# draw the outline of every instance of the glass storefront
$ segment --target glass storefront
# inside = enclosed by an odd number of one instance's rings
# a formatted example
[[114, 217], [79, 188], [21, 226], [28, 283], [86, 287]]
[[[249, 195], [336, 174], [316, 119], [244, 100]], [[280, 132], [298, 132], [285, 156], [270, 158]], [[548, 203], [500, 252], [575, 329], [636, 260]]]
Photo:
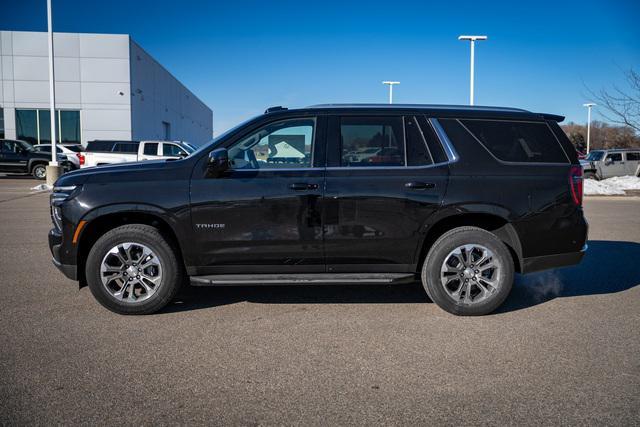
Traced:
[[[44, 109], [39, 110], [33, 109], [16, 109], [16, 127], [17, 139], [26, 141], [32, 144], [44, 143], [51, 143], [50, 131], [50, 110]], [[65, 143], [75, 143], [79, 144], [81, 142], [80, 133], [80, 112], [77, 110], [56, 110], [56, 132], [58, 142]]]
[[5, 138], [4, 121], [4, 112], [2, 108], [0, 108], [0, 139], [4, 139]]

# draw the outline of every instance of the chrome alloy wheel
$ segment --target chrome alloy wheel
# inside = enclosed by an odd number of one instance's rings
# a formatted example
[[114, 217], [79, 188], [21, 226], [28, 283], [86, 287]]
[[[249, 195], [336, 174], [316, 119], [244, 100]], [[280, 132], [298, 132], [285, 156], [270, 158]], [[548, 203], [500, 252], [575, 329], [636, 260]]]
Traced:
[[36, 166], [34, 171], [35, 173], [36, 178], [40, 179], [44, 179], [46, 176], [46, 168], [43, 166]]
[[469, 305], [479, 303], [489, 298], [497, 292], [499, 287], [499, 276], [502, 266], [492, 251], [483, 246], [475, 244], [467, 244], [456, 248], [446, 256], [441, 268], [441, 284], [446, 292], [456, 303], [461, 302]]
[[114, 299], [127, 303], [139, 303], [148, 299], [158, 290], [162, 279], [162, 260], [148, 247], [139, 243], [128, 242], [119, 244], [108, 251], [102, 261], [100, 268], [100, 277], [104, 287]]

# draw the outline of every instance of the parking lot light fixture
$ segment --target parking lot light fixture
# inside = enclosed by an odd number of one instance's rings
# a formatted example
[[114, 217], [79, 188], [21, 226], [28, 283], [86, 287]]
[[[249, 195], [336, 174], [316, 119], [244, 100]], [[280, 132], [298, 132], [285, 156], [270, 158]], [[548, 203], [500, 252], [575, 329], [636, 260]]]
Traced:
[[457, 38], [460, 40], [470, 41], [470, 98], [469, 105], [474, 105], [474, 67], [475, 45], [475, 41], [481, 41], [489, 39], [486, 35], [461, 35]]
[[592, 107], [596, 106], [598, 104], [592, 103], [586, 103], [582, 105], [587, 108], [588, 111], [587, 116], [587, 145], [586, 154], [588, 155], [590, 151], [590, 131], [591, 117], [591, 113]]
[[393, 86], [396, 85], [400, 84], [400, 82], [398, 81], [383, 81], [382, 83], [389, 86], [389, 104], [392, 104], [393, 102]]
[[55, 109], [55, 95], [54, 72], [54, 61], [53, 57], [54, 53], [52, 23], [52, 9], [51, 0], [47, 0], [48, 39], [48, 61], [49, 83], [50, 113], [50, 133], [52, 148], [51, 159], [50, 166], [58, 166], [57, 157], [55, 128], [56, 124]]

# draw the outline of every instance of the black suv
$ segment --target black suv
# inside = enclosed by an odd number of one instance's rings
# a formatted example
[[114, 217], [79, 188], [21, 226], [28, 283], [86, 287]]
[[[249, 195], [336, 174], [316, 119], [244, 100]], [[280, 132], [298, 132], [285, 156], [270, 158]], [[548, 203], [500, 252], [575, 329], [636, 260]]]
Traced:
[[54, 227], [48, 235], [55, 265], [68, 277], [88, 286], [98, 301], [112, 311], [125, 314], [153, 313], [170, 302], [187, 277], [193, 285], [211, 286], [332, 283], [393, 284], [410, 282], [420, 277], [428, 296], [446, 311], [461, 315], [488, 314], [501, 305], [511, 290], [515, 272], [524, 273], [579, 263], [586, 247], [587, 228], [582, 209], [582, 171], [572, 145], [557, 123], [564, 117], [507, 108], [410, 105], [321, 105], [291, 111], [277, 106], [223, 134], [185, 159], [118, 165], [72, 172], [59, 179], [50, 200]]
[[[30, 144], [24, 141], [20, 140], [0, 139], [0, 172], [11, 173], [31, 174], [37, 179], [46, 179], [46, 167], [51, 159], [51, 154], [36, 151]], [[70, 169], [72, 165], [64, 155], [58, 154], [57, 159], [59, 165], [66, 169]]]

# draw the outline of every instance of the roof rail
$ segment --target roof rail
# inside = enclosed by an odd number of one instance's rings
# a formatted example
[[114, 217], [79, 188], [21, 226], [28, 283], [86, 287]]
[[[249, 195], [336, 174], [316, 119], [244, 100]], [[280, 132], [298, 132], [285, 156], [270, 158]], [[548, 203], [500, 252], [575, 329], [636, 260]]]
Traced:
[[273, 112], [280, 111], [288, 110], [288, 108], [281, 106], [272, 106], [274, 107], [270, 107], [265, 110], [265, 114], [268, 114]]

